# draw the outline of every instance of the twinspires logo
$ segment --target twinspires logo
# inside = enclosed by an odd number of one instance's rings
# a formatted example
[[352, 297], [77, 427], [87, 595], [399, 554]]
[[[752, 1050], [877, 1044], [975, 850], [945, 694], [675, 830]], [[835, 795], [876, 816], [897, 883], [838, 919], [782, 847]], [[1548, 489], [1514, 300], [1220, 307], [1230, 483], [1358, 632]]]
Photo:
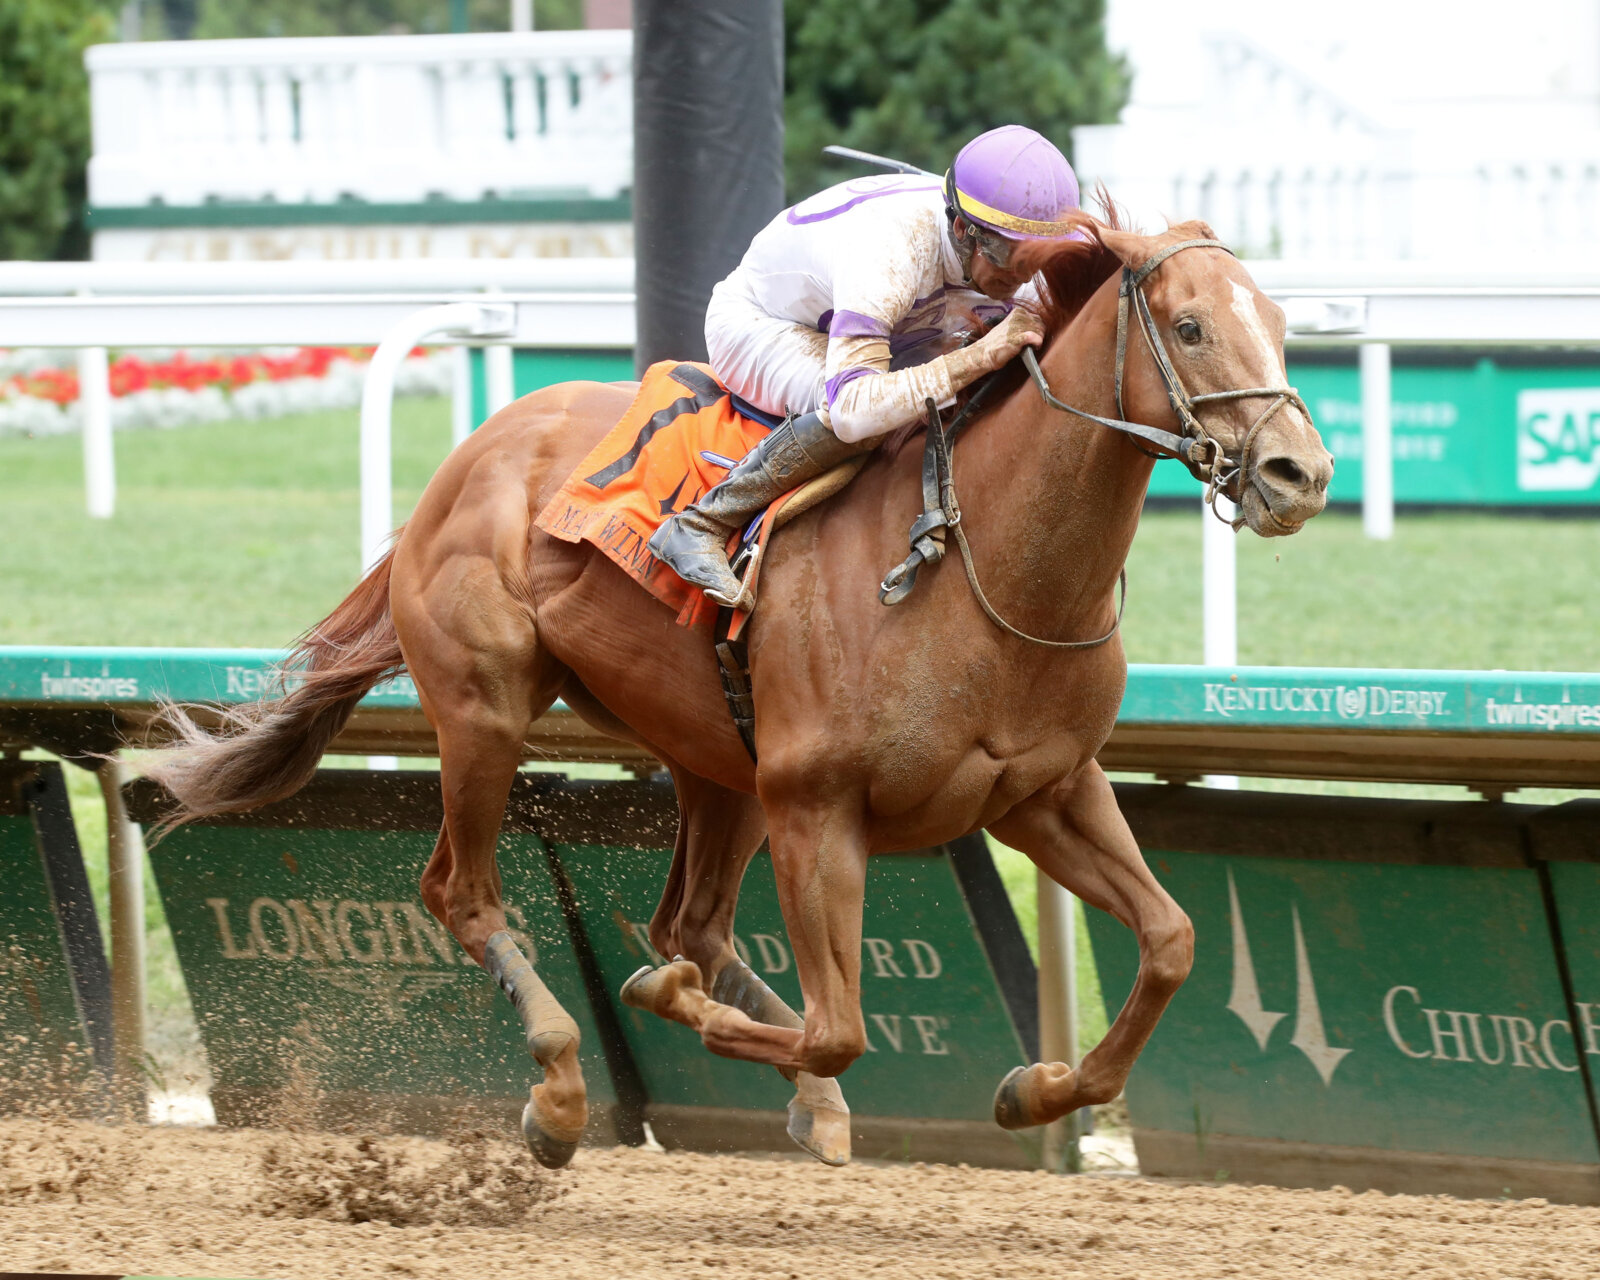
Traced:
[[1584, 491], [1594, 488], [1600, 477], [1600, 387], [1588, 388], [1528, 390], [1519, 393], [1517, 403], [1517, 484], [1523, 492]]

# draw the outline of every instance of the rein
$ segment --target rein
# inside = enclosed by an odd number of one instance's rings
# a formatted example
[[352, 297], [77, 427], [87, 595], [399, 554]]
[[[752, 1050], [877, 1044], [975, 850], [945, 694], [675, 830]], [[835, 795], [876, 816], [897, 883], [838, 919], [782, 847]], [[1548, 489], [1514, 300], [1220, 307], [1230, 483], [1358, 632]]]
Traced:
[[[1292, 403], [1310, 420], [1310, 413], [1296, 389], [1288, 386], [1238, 389], [1190, 396], [1172, 364], [1141, 286], [1166, 259], [1189, 248], [1218, 248], [1232, 255], [1231, 249], [1216, 239], [1193, 239], [1170, 244], [1135, 269], [1124, 266], [1119, 291], [1114, 385], [1117, 413], [1124, 416], [1123, 389], [1131, 314], [1137, 314], [1139, 329], [1157, 367], [1170, 404], [1183, 427], [1180, 433], [1091, 413], [1065, 403], [1054, 395], [1031, 347], [1021, 351], [1023, 364], [1047, 405], [1154, 445], [1179, 459], [1205, 487], [1205, 503], [1217, 518], [1216, 497], [1247, 472], [1251, 448], [1261, 428], [1286, 404]], [[1105, 644], [1119, 631], [1126, 600], [1126, 569], [1120, 573], [1118, 613], [1110, 630], [1098, 639], [1060, 642], [1030, 635], [1003, 619], [982, 590], [965, 532], [955, 491], [950, 456], [953, 441], [994, 384], [991, 377], [957, 413], [947, 434], [934, 400], [927, 401], [927, 433], [923, 472], [924, 512], [911, 527], [911, 555], [887, 575], [880, 587], [881, 603], [895, 605], [911, 594], [919, 566], [943, 558], [945, 530], [953, 532], [972, 592], [986, 616], [1000, 629], [1030, 643], [1057, 649], [1091, 649]], [[1272, 399], [1245, 435], [1235, 462], [1199, 419], [1197, 405], [1254, 398]], [[1228, 522], [1236, 531], [1244, 522], [1242, 517]]]
[[1000, 629], [1021, 639], [1044, 647], [1062, 649], [1090, 649], [1102, 646], [1118, 633], [1126, 603], [1127, 577], [1125, 568], [1119, 573], [1119, 601], [1117, 614], [1110, 631], [1095, 639], [1079, 641], [1056, 641], [1033, 636], [1008, 623], [994, 608], [981, 587], [965, 531], [954, 482], [951, 455], [952, 444], [998, 381], [992, 373], [958, 411], [947, 432], [934, 399], [926, 400], [926, 440], [924, 454], [923, 481], [925, 511], [911, 527], [912, 554], [886, 576], [880, 587], [880, 602], [888, 606], [900, 603], [913, 590], [920, 565], [938, 562], [944, 555], [944, 531], [953, 532], [970, 587], [984, 614]]
[[[1216, 517], [1216, 497], [1248, 471], [1250, 451], [1260, 430], [1284, 405], [1292, 403], [1310, 420], [1310, 412], [1296, 389], [1290, 386], [1237, 389], [1190, 396], [1173, 366], [1142, 289], [1143, 283], [1168, 257], [1190, 248], [1218, 248], [1232, 255], [1227, 245], [1214, 239], [1192, 239], [1167, 246], [1136, 269], [1124, 267], [1119, 291], [1115, 372], [1115, 395], [1118, 415], [1124, 415], [1123, 389], [1131, 311], [1137, 313], [1139, 329], [1155, 362], [1171, 407], [1183, 426], [1180, 434], [1117, 418], [1101, 417], [1065, 403], [1054, 395], [1031, 347], [1022, 351], [1022, 362], [1048, 406], [1154, 444], [1180, 460], [1205, 487], [1204, 501]], [[1209, 433], [1197, 414], [1198, 405], [1263, 397], [1273, 400], [1247, 431], [1236, 460], [1227, 457], [1219, 441]], [[1236, 531], [1244, 522], [1241, 518], [1229, 522]]]

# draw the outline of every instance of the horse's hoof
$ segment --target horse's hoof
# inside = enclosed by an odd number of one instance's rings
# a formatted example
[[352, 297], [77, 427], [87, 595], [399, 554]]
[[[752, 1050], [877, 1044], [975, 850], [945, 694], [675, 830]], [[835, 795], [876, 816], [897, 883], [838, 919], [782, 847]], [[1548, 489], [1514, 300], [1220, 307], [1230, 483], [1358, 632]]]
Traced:
[[571, 1160], [578, 1147], [581, 1134], [575, 1136], [548, 1121], [541, 1114], [531, 1097], [522, 1114], [521, 1127], [526, 1144], [537, 1162], [546, 1169], [558, 1169], [566, 1166]]
[[644, 966], [633, 974], [623, 985], [619, 994], [622, 1002], [630, 1007], [669, 1016], [680, 991], [701, 989], [702, 982], [698, 966], [692, 961], [681, 959], [659, 967]]
[[619, 993], [619, 997], [624, 1004], [637, 1008], [648, 1009], [648, 1005], [639, 1000], [639, 986], [648, 976], [654, 972], [654, 966], [646, 964], [633, 973], [623, 984]]
[[851, 1158], [850, 1111], [806, 1102], [797, 1096], [788, 1103], [787, 1132], [797, 1145], [822, 1163], [836, 1168], [848, 1164]]
[[1031, 1116], [1031, 1110], [1024, 1097], [1025, 1081], [1031, 1067], [1019, 1066], [1011, 1070], [1002, 1080], [997, 1088], [994, 1099], [993, 1112], [996, 1123], [1003, 1129], [1016, 1130], [1030, 1127], [1037, 1123]]

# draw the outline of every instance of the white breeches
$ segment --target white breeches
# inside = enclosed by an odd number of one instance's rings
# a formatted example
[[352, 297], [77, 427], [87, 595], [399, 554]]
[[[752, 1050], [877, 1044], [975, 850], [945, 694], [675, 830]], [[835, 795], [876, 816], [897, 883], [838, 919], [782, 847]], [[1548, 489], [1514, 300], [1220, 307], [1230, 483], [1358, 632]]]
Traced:
[[824, 369], [829, 336], [810, 327], [771, 316], [758, 305], [739, 284], [737, 273], [715, 286], [707, 311], [705, 330], [710, 365], [729, 390], [765, 412], [777, 415], [811, 412], [824, 406]]

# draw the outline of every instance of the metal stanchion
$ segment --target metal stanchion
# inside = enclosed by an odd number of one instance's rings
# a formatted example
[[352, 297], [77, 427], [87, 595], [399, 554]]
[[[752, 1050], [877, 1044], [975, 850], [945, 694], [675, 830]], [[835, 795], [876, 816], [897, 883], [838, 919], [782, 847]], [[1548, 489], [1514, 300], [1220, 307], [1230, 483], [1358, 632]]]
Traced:
[[[1039, 952], [1039, 1002], [1040, 1058], [1041, 1062], [1065, 1062], [1074, 1069], [1078, 1068], [1076, 978], [1075, 902], [1072, 895], [1042, 870], [1036, 872]], [[1045, 1126], [1043, 1137], [1043, 1167], [1054, 1172], [1077, 1172], [1081, 1168], [1079, 1111]]]
[[472, 409], [472, 378], [470, 348], [457, 346], [451, 349], [452, 389], [452, 447], [460, 444], [469, 436], [475, 425]]
[[120, 790], [127, 780], [127, 769], [119, 759], [105, 761], [97, 772], [106, 811], [110, 900], [113, 1049], [113, 1089], [118, 1112], [141, 1123], [148, 1117], [149, 1105], [146, 1070], [146, 987], [143, 874], [145, 854], [142, 830], [129, 816]]

